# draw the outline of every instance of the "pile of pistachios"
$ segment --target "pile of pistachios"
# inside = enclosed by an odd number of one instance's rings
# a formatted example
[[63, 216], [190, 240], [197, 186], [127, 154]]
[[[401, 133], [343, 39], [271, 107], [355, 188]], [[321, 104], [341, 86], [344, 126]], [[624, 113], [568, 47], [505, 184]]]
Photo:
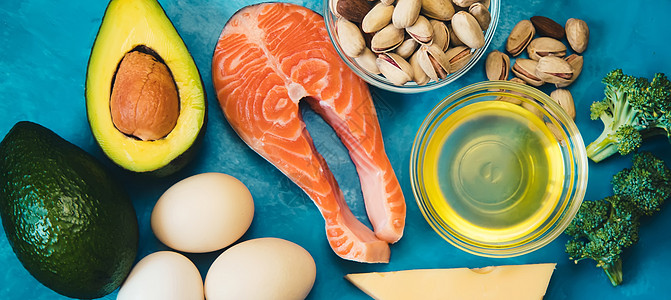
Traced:
[[431, 81], [438, 81], [457, 71], [467, 64], [476, 49], [481, 48], [485, 45], [484, 31], [488, 28], [491, 21], [489, 9], [490, 0], [380, 0], [375, 2], [367, 0], [330, 0], [330, 9], [337, 18], [336, 25], [336, 35], [340, 46], [344, 53], [352, 58], [365, 70], [374, 74], [381, 74], [395, 85], [403, 85], [411, 81], [419, 85], [424, 85]]
[[[589, 28], [583, 20], [572, 18], [568, 19], [564, 27], [553, 20], [543, 16], [535, 16], [528, 20], [522, 20], [513, 28], [509, 36], [505, 47], [507, 52], [515, 58], [526, 50], [528, 58], [520, 57], [516, 58], [512, 67], [509, 56], [502, 52], [495, 50], [488, 55], [485, 65], [488, 80], [508, 80], [509, 70], [516, 76], [511, 81], [527, 84], [538, 87], [546, 83], [553, 84], [558, 88], [549, 95], [573, 118], [575, 118], [575, 109], [573, 99], [569, 91], [561, 88], [569, 86], [578, 78], [583, 66], [583, 57], [579, 55], [585, 51], [589, 40]], [[562, 41], [565, 37], [574, 53], [567, 56], [567, 47]], [[508, 97], [502, 100], [513, 102], [513, 98]]]

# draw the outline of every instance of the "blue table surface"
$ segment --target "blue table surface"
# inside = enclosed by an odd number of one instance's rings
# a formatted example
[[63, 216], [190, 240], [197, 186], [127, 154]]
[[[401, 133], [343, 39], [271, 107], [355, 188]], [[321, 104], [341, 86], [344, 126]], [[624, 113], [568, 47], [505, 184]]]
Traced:
[[[223, 172], [237, 177], [248, 186], [255, 200], [256, 212], [251, 227], [241, 240], [263, 237], [279, 237], [295, 242], [311, 252], [317, 266], [317, 279], [308, 299], [367, 299], [366, 295], [342, 278], [347, 273], [429, 268], [480, 267], [495, 265], [555, 262], [557, 266], [544, 299], [671, 299], [668, 271], [671, 266], [671, 208], [669, 203], [659, 214], [643, 219], [639, 243], [624, 253], [624, 285], [614, 288], [591, 260], [575, 265], [564, 252], [565, 235], [538, 251], [518, 257], [503, 259], [484, 258], [462, 252], [439, 237], [427, 224], [419, 211], [411, 190], [409, 168], [410, 150], [415, 134], [424, 118], [436, 103], [458, 88], [486, 79], [483, 59], [465, 76], [443, 88], [422, 94], [404, 95], [372, 89], [388, 156], [396, 172], [407, 201], [407, 223], [403, 239], [391, 247], [392, 256], [389, 264], [360, 264], [339, 259], [330, 249], [325, 238], [323, 220], [309, 198], [293, 183], [245, 145], [236, 135], [223, 117], [217, 103], [211, 80], [211, 56], [220, 32], [230, 16], [242, 7], [257, 2], [252, 0], [164, 0], [160, 1], [192, 54], [201, 73], [208, 96], [209, 120], [203, 146], [197, 158], [176, 175], [157, 180], [139, 179], [114, 166], [95, 144], [86, 119], [84, 89], [87, 62], [107, 1], [62, 1], [27, 0], [0, 2], [0, 138], [18, 121], [29, 120], [43, 125], [97, 157], [121, 180], [130, 194], [139, 219], [140, 237], [138, 260], [152, 252], [169, 249], [155, 238], [149, 224], [152, 207], [163, 192], [174, 183], [191, 175], [206, 172]], [[577, 110], [576, 122], [586, 142], [594, 140], [602, 129], [601, 122], [589, 120], [588, 107], [592, 102], [603, 98], [603, 86], [600, 81], [604, 74], [614, 68], [623, 68], [626, 73], [650, 78], [656, 71], [671, 74], [670, 38], [671, 18], [671, 1], [586, 1], [572, 0], [550, 1], [529, 0], [503, 1], [497, 32], [489, 48], [503, 50], [508, 33], [519, 20], [542, 14], [563, 23], [572, 16], [589, 23], [591, 34], [582, 74], [569, 89], [573, 93]], [[325, 157], [336, 177], [351, 208], [359, 219], [367, 220], [355, 169], [344, 148], [332, 130], [313, 112], [306, 108], [304, 118], [319, 150]], [[65, 299], [37, 282], [22, 266], [8, 244], [4, 234], [0, 236], [0, 299]], [[599, 199], [611, 194], [610, 176], [630, 164], [629, 157], [616, 157], [589, 167], [589, 181], [586, 199]], [[671, 146], [663, 137], [646, 142], [644, 147], [671, 163]], [[204, 276], [212, 262], [222, 251], [204, 254], [188, 254]], [[322, 1], [292, 1], [321, 13]], [[103, 299], [115, 299], [115, 291]]]

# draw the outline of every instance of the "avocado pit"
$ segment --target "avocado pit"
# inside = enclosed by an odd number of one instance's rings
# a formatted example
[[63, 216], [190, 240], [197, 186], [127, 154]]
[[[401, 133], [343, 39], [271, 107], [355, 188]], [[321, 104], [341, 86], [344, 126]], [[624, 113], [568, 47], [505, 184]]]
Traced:
[[125, 54], [120, 63], [113, 81], [110, 103], [110, 112], [114, 126], [121, 132], [129, 136], [145, 141], [151, 141], [161, 139], [168, 135], [175, 127], [180, 112], [178, 91], [170, 71], [163, 61], [151, 54], [136, 48]]

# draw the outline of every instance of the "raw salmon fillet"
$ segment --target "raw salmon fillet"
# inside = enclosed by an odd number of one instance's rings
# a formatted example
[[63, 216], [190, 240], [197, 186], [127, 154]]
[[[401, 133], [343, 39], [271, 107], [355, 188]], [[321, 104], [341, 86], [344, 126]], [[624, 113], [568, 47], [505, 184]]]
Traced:
[[[214, 85], [220, 105], [231, 126], [248, 145], [292, 180], [313, 200], [325, 220], [327, 239], [334, 252], [342, 258], [362, 262], [388, 262], [390, 253], [388, 244], [398, 241], [403, 233], [406, 210], [404, 197], [397, 179], [385, 152], [378, 120], [367, 85], [342, 62], [329, 40], [322, 17], [309, 9], [297, 5], [281, 3], [265, 3], [246, 7], [234, 14], [224, 28], [214, 52], [212, 67]], [[303, 99], [330, 124], [348, 150], [359, 175], [368, 216], [374, 229], [374, 233], [352, 214], [335, 179], [322, 156], [317, 152], [300, 114], [299, 103]]]

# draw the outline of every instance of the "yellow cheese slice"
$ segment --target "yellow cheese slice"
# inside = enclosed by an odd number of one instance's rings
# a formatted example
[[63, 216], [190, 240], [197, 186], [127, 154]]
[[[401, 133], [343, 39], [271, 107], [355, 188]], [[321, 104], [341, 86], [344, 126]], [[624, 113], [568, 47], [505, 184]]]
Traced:
[[556, 264], [552, 263], [542, 264], [495, 266], [477, 269], [460, 268], [450, 269], [425, 269], [398, 271], [394, 272], [349, 274], [344, 277], [374, 299], [382, 300], [405, 299], [455, 299], [459, 300], [476, 299], [480, 300], [493, 299], [499, 300], [506, 299], [524, 300], [528, 299], [541, 300], [545, 293]]

